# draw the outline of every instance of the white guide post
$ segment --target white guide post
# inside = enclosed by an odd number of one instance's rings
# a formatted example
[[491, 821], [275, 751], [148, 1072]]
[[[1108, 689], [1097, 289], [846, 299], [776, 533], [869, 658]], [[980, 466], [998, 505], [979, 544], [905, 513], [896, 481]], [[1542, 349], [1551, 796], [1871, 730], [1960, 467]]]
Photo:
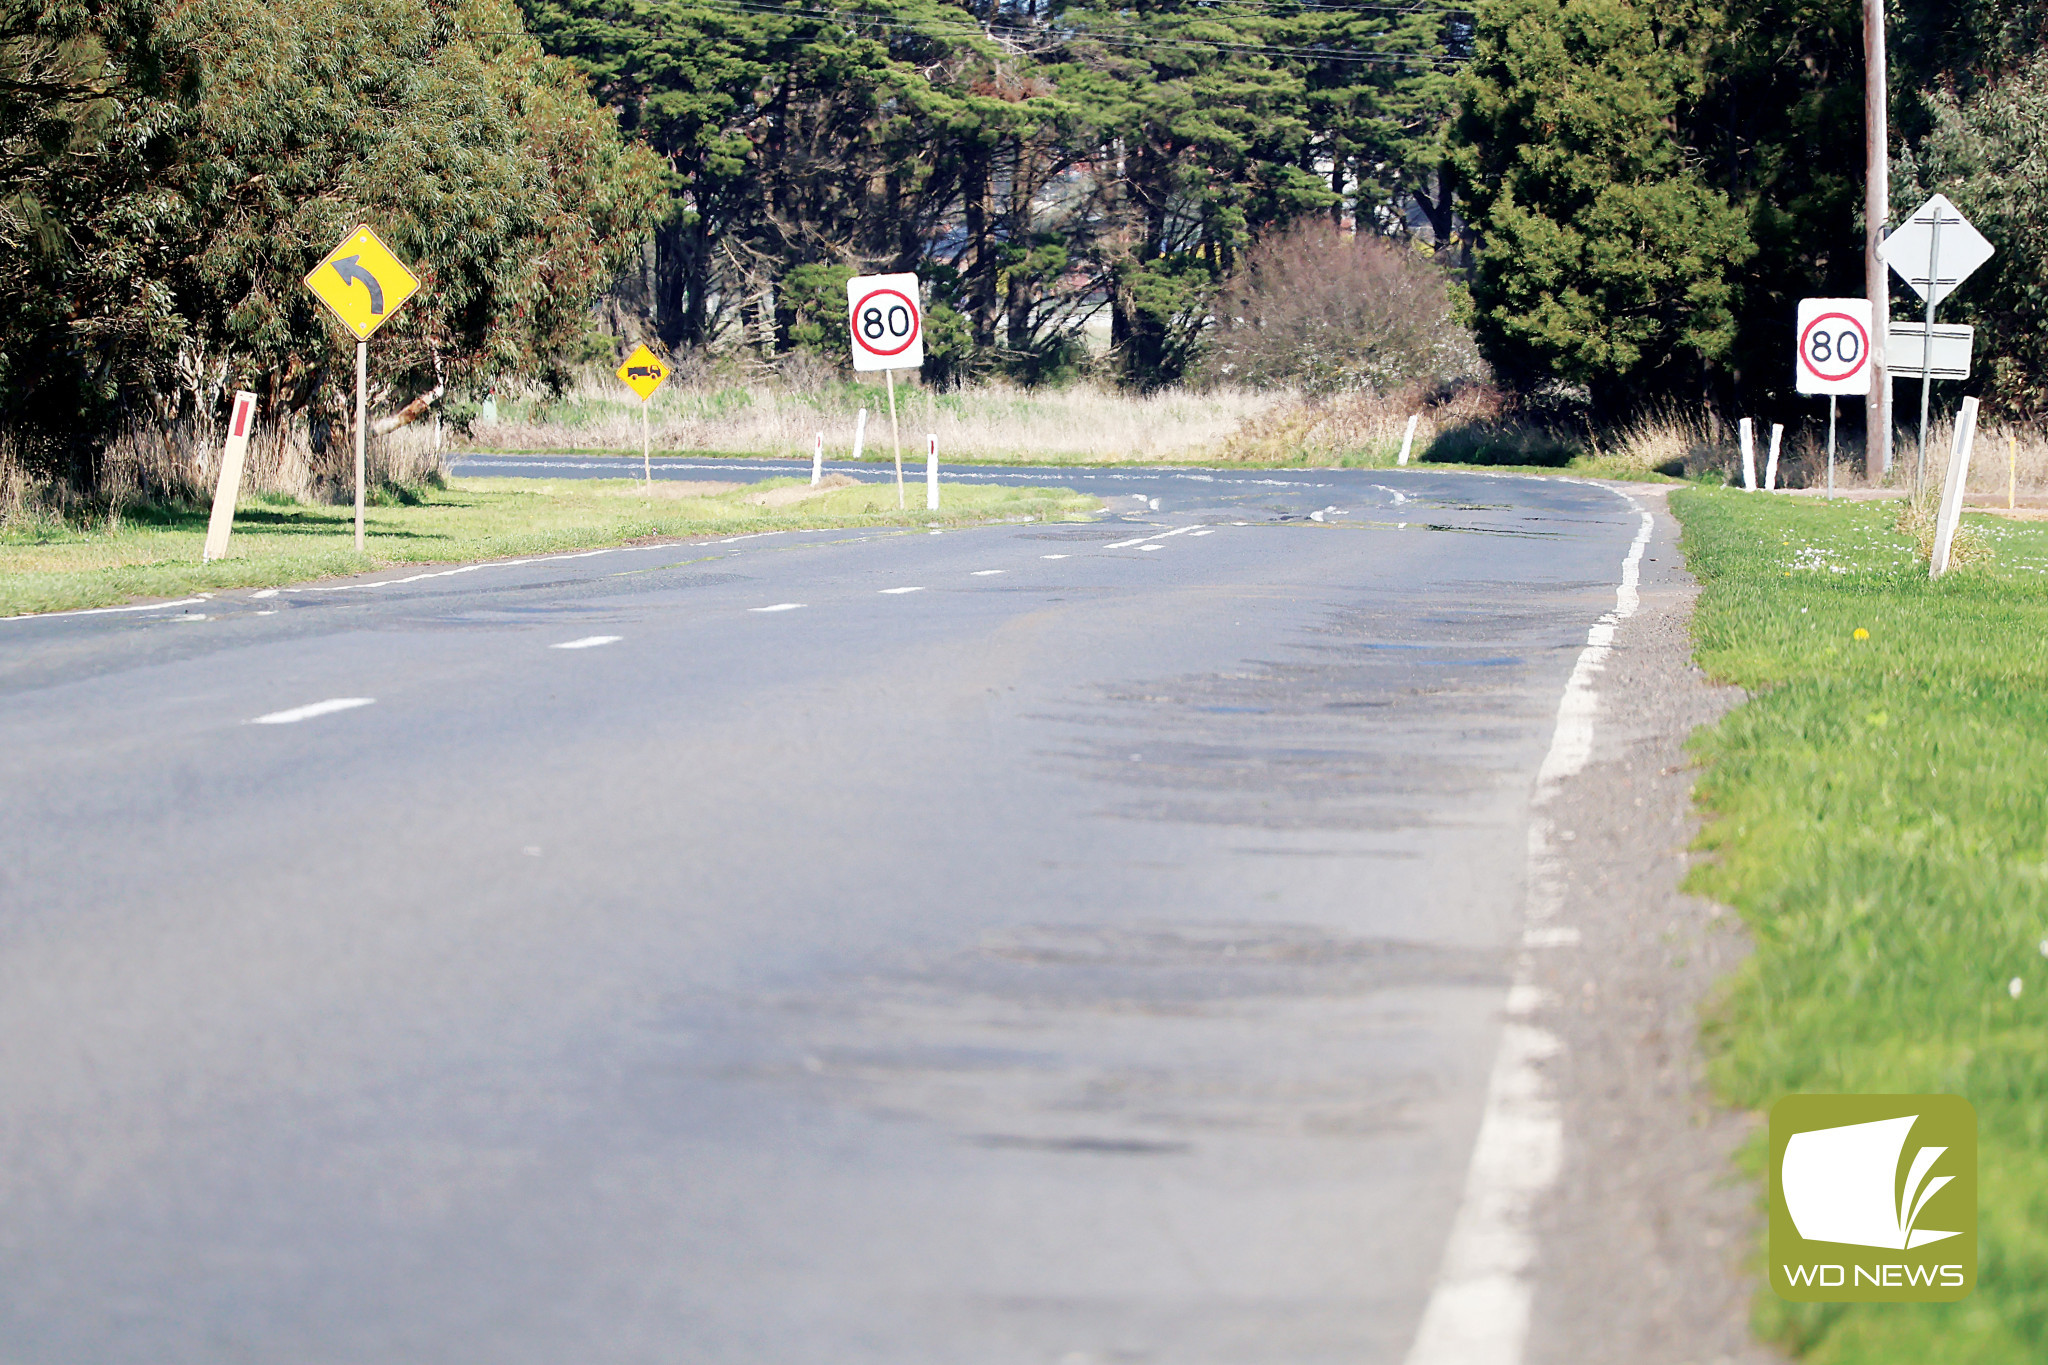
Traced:
[[1739, 420], [1738, 428], [1743, 467], [1744, 489], [1753, 491], [1757, 488], [1754, 434], [1752, 420], [1746, 417]]
[[1935, 542], [1930, 564], [1930, 576], [1937, 579], [1947, 571], [1961, 512], [1978, 415], [1979, 400], [1972, 396], [1964, 399], [1957, 418]]
[[822, 466], [824, 442], [824, 431], [817, 432], [810, 486], [815, 487], [820, 485], [822, 478]]
[[223, 558], [227, 549], [245, 456], [252, 429], [256, 394], [239, 390], [235, 395], [206, 537], [202, 551], [202, 563]]
[[355, 416], [355, 480], [354, 545], [359, 554], [364, 548], [365, 494], [366, 460], [366, 426], [367, 341], [359, 341], [356, 350], [356, 372], [357, 386]]
[[1773, 423], [1766, 467], [1764, 487], [1767, 492], [1775, 488], [1775, 477], [1779, 460], [1782, 436], [1784, 429], [1782, 424]]
[[857, 413], [856, 426], [852, 448], [851, 459], [856, 463], [861, 460], [864, 449], [864, 437], [867, 412], [865, 408], [860, 408]]
[[928, 434], [928, 443], [926, 473], [926, 510], [935, 511], [939, 509], [939, 491], [937, 446], [935, 434]]
[[1412, 415], [1408, 420], [1404, 437], [1397, 461], [1398, 466], [1406, 466], [1409, 462], [1414, 438], [1419, 421], [1419, 414]]

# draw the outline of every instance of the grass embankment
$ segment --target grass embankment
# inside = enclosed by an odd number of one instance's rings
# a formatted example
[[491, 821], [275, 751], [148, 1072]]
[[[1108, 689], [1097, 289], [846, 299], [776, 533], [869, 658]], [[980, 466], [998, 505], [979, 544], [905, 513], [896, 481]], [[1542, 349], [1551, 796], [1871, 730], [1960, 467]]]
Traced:
[[1689, 565], [1705, 585], [1694, 625], [1701, 666], [1759, 694], [1695, 743], [1706, 766], [1699, 798], [1714, 817], [1702, 840], [1717, 858], [1694, 874], [1696, 889], [1740, 908], [1757, 946], [1708, 1032], [1717, 1082], [1730, 1100], [1760, 1110], [1785, 1093], [1956, 1093], [1972, 1101], [1980, 1118], [1981, 1282], [1973, 1297], [1953, 1305], [1791, 1305], [1760, 1295], [1759, 1328], [1815, 1361], [1862, 1365], [1997, 1365], [2048, 1359], [2048, 859], [2048, 527], [1984, 524], [1996, 559], [1931, 583], [1909, 543], [1893, 531], [1897, 505], [1825, 505], [1723, 491], [1674, 493]]
[[657, 483], [650, 497], [632, 480], [458, 479], [411, 502], [372, 506], [366, 513], [366, 554], [352, 550], [353, 507], [300, 504], [281, 497], [246, 498], [238, 511], [228, 559], [200, 565], [207, 518], [204, 509], [147, 510], [95, 529], [42, 522], [0, 533], [0, 616], [116, 604], [133, 598], [172, 597], [233, 588], [273, 586], [415, 563], [454, 562], [608, 546], [644, 538], [739, 534], [773, 530], [900, 524], [957, 526], [1009, 519], [1073, 519], [1101, 507], [1097, 499], [1059, 489], [944, 485], [940, 512], [925, 512], [921, 484], [907, 488], [908, 511], [898, 511], [894, 483], [865, 483], [779, 506], [750, 501], [751, 495], [780, 488], [805, 491], [797, 480], [777, 480], [696, 496], [677, 497], [677, 485]]

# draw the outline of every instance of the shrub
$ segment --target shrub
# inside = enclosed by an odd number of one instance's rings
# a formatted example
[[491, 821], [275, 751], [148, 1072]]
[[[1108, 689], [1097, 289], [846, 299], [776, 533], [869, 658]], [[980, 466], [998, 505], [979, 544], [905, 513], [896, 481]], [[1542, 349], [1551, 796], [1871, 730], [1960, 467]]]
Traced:
[[1348, 235], [1318, 218], [1262, 240], [1247, 253], [1242, 269], [1227, 282], [1217, 303], [1217, 327], [1205, 372], [1211, 380], [1256, 387], [1290, 387], [1317, 394], [1366, 389], [1383, 394], [1411, 384], [1435, 384], [1475, 377], [1482, 369], [1468, 332], [1454, 320], [1448, 277], [1435, 261], [1417, 248], [1383, 238]]

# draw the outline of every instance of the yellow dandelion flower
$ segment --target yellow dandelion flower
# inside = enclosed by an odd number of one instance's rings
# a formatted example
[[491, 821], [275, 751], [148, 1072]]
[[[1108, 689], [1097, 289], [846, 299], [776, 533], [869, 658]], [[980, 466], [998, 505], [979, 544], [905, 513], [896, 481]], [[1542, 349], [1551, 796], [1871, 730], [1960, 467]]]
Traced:
[[1862, 627], [1858, 627], [1853, 632], [1852, 638], [1859, 640], [1866, 640], [1870, 637], [1867, 629]]

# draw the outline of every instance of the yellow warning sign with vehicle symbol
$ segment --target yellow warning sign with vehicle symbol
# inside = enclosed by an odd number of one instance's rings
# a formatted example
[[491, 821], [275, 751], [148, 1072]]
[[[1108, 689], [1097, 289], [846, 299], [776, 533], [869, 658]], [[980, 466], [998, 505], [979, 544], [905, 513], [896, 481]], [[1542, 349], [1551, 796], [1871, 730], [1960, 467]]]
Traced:
[[303, 281], [361, 341], [365, 341], [418, 290], [419, 282], [367, 226], [357, 226]]
[[637, 347], [618, 370], [617, 375], [625, 383], [645, 402], [665, 383], [670, 374], [668, 367], [643, 343]]

